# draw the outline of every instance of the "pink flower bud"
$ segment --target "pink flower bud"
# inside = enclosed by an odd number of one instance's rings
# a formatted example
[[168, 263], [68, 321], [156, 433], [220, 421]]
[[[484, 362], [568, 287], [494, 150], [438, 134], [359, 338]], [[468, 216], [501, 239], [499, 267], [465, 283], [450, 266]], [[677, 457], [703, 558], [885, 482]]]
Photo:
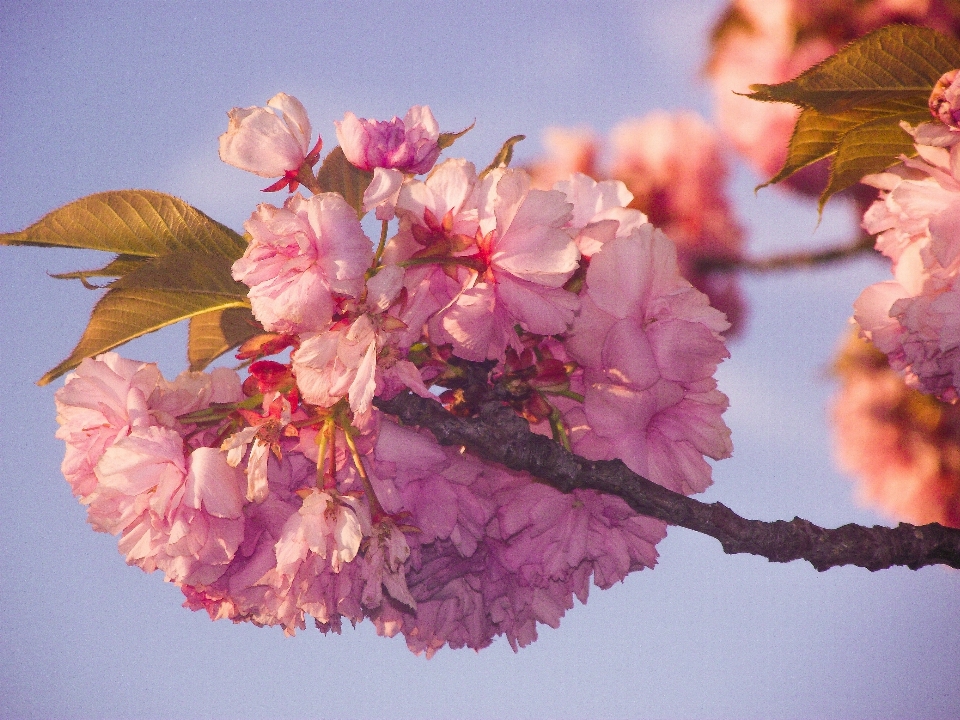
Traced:
[[960, 82], [956, 82], [960, 70], [955, 69], [946, 73], [939, 79], [934, 87], [929, 100], [929, 108], [934, 117], [950, 127], [955, 128], [960, 128]]
[[432, 168], [440, 153], [438, 124], [427, 106], [412, 106], [402, 121], [396, 116], [390, 121], [380, 121], [358, 118], [351, 112], [346, 113], [342, 122], [335, 123], [338, 140], [348, 160], [358, 168], [369, 171], [375, 168], [390, 168], [416, 174], [426, 173]]
[[314, 148], [310, 149], [311, 126], [304, 107], [295, 97], [279, 92], [267, 102], [268, 108], [259, 107], [235, 108], [228, 112], [229, 122], [228, 130], [219, 137], [220, 157], [224, 162], [262, 177], [281, 177], [281, 181], [270, 186], [267, 191], [279, 190], [286, 186], [292, 191], [296, 189], [299, 170], [305, 161], [311, 166], [317, 162], [321, 145], [320, 138]]

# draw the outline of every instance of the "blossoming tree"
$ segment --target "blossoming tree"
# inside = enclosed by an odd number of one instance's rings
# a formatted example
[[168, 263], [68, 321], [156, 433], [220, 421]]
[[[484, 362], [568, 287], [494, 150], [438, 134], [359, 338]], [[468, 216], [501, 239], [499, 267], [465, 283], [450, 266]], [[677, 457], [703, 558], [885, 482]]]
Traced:
[[[105, 267], [69, 274], [85, 282], [112, 277], [77, 348], [41, 382], [68, 375], [57, 395], [58, 436], [67, 443], [63, 472], [96, 530], [116, 534], [126, 560], [181, 587], [187, 607], [221, 618], [302, 630], [309, 615], [323, 632], [368, 618], [382, 635], [403, 634], [411, 650], [431, 654], [445, 645], [480, 649], [502, 634], [516, 648], [534, 641], [538, 622], [554, 626], [577, 599], [653, 564], [669, 523], [717, 536], [727, 552], [753, 552], [781, 562], [803, 557], [820, 570], [848, 562], [875, 569], [896, 565], [960, 564], [960, 532], [938, 526], [823, 530], [805, 521], [762, 523], [742, 519], [721, 504], [704, 505], [687, 497], [711, 484], [711, 465], [733, 451], [715, 368], [728, 356], [723, 332], [738, 315], [737, 285], [717, 267], [740, 263], [739, 229], [706, 173], [724, 174], [710, 156], [716, 141], [696, 118], [659, 116], [614, 133], [619, 159], [603, 178], [581, 150], [569, 171], [511, 168], [512, 137], [483, 169], [446, 153], [463, 132], [443, 132], [427, 106], [385, 122], [347, 115], [335, 128], [339, 145], [325, 155], [300, 101], [280, 92], [263, 107], [234, 108], [219, 147], [223, 161], [264, 178], [287, 199], [257, 206], [240, 235], [173, 197], [148, 191], [114, 191], [76, 200], [22, 231], [1, 236], [4, 243], [94, 249], [116, 254]], [[778, 180], [832, 155], [835, 164], [823, 199], [864, 176], [883, 192], [864, 224], [895, 264], [896, 281], [866, 290], [854, 313], [863, 331], [911, 387], [956, 401], [953, 195], [960, 190], [953, 168], [956, 44], [943, 36], [894, 28], [868, 37], [793, 82], [757, 88], [758, 99], [788, 101], [804, 107]], [[135, 336], [187, 319], [190, 371], [168, 381], [153, 364], [123, 359], [112, 350]], [[896, 64], [903, 75], [883, 86], [876, 47], [912, 48], [923, 42], [925, 64]], [[672, 133], [701, 141], [703, 165], [685, 169], [669, 146]], [[855, 132], [885, 132], [874, 155], [843, 155]], [[935, 122], [910, 129], [914, 139], [904, 142], [900, 121], [917, 122], [919, 95]], [[205, 368], [224, 353], [235, 353], [243, 371]], [[842, 72], [853, 61], [866, 64], [867, 81]], [[901, 152], [918, 156], [885, 173]], [[955, 514], [922, 518], [952, 523]]]

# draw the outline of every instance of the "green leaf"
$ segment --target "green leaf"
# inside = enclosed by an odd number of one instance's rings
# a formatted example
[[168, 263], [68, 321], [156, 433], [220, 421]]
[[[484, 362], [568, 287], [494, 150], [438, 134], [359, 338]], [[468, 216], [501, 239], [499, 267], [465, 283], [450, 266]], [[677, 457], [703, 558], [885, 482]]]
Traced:
[[89, 323], [80, 341], [68, 358], [41, 378], [39, 384], [43, 385], [75, 367], [85, 358], [105, 352], [138, 337], [188, 318], [229, 308], [248, 308], [247, 287], [230, 276], [230, 261], [223, 257], [191, 252], [175, 252], [162, 257], [144, 259], [139, 265], [112, 283], [108, 291], [94, 307]]
[[517, 143], [525, 139], [525, 135], [516, 135], [506, 140], [492, 162], [480, 173], [479, 177], [483, 178], [490, 172], [495, 169], [508, 166], [512, 159], [514, 147]]
[[777, 85], [752, 85], [751, 99], [773, 102], [788, 102], [803, 108], [793, 133], [784, 165], [776, 175], [760, 187], [780, 182], [813, 163], [828, 157], [831, 164], [830, 179], [819, 200], [820, 211], [831, 196], [859, 182], [864, 175], [879, 172], [896, 163], [902, 155], [913, 156], [916, 152], [911, 138], [900, 126], [901, 121], [916, 124], [931, 120], [927, 102], [934, 85], [945, 72], [960, 66], [960, 43], [929, 28], [893, 24], [875, 31], [841, 49], [838, 53], [809, 69], [794, 79]]
[[361, 170], [350, 163], [345, 156], [341, 147], [337, 146], [325, 158], [317, 174], [317, 179], [324, 192], [337, 192], [357, 211], [358, 216], [362, 216], [363, 195], [373, 177], [373, 172]]
[[120, 255], [102, 268], [96, 269], [70, 272], [50, 275], [56, 279], [79, 279], [87, 289], [99, 289], [99, 287], [90, 283], [88, 278], [105, 277], [120, 277], [140, 267], [148, 259], [141, 257], [125, 255]]
[[143, 190], [121, 190], [95, 194], [70, 203], [50, 213], [21, 232], [0, 234], [0, 244], [93, 249], [129, 256], [154, 257], [177, 251], [208, 253], [234, 260], [240, 257], [246, 249], [246, 243], [240, 235], [179, 199], [159, 192]]
[[143, 289], [110, 289], [95, 306], [89, 323], [80, 341], [68, 357], [39, 380], [37, 385], [45, 385], [77, 366], [84, 359], [110, 350], [135, 338], [185, 319], [219, 310], [246, 306], [248, 300], [231, 295], [177, 290]]
[[934, 84], [947, 71], [960, 66], [960, 43], [929, 28], [905, 25], [891, 25], [875, 31], [847, 45], [837, 53], [802, 73], [795, 79], [775, 85], [752, 85], [750, 97], [755, 100], [791, 103], [825, 113], [841, 112], [855, 108], [871, 107], [878, 108], [892, 101], [925, 108]]
[[174, 290], [185, 293], [196, 292], [230, 295], [240, 298], [246, 298], [249, 288], [245, 285], [233, 279], [231, 273], [232, 261], [222, 257], [190, 252], [175, 252], [164, 256], [147, 259], [111, 284], [111, 289], [147, 289]]
[[205, 369], [213, 360], [243, 343], [249, 338], [264, 332], [262, 326], [256, 321], [248, 308], [232, 307], [194, 316], [190, 319], [188, 337], [188, 358], [191, 370], [198, 371]]
[[[154, 191], [124, 190], [93, 194], [53, 211], [21, 232], [0, 235], [0, 244], [89, 249], [118, 253], [117, 257], [102, 268], [55, 275], [63, 279], [79, 279], [90, 288], [90, 277], [117, 277], [105, 295], [96, 303], [86, 330], [71, 355], [38, 382], [44, 384], [77, 366], [82, 359], [105, 352], [133, 339], [184, 319], [236, 308], [249, 315], [246, 286], [232, 279], [231, 264], [243, 254], [248, 244], [242, 236], [175, 197]], [[224, 325], [223, 338], [232, 342], [239, 332], [232, 321]]]
[[[887, 116], [863, 123], [845, 133], [837, 145], [836, 155], [832, 164], [829, 182], [819, 201], [820, 211], [830, 196], [859, 182], [866, 175], [880, 172], [891, 165], [891, 156], [898, 160], [902, 154], [912, 158], [916, 153], [912, 137], [899, 126], [900, 117]], [[912, 124], [925, 121], [929, 114], [916, 113], [903, 119]]]
[[463, 130], [455, 133], [451, 132], [443, 133], [439, 133], [438, 144], [439, 148], [443, 150], [453, 145], [455, 141], [464, 135], [475, 127], [476, 121], [475, 121]]

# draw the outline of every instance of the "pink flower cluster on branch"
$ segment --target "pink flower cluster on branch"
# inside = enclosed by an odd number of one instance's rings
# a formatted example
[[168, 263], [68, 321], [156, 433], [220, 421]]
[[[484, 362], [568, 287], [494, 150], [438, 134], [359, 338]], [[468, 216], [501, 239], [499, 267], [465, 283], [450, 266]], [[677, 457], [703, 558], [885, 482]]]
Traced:
[[880, 189], [880, 197], [864, 214], [863, 226], [869, 233], [877, 235], [875, 248], [891, 259], [894, 279], [872, 285], [864, 290], [854, 305], [855, 317], [865, 337], [888, 356], [890, 366], [902, 374], [909, 386], [951, 402], [957, 402], [960, 385], [960, 286], [960, 176], [958, 167], [960, 132], [939, 123], [928, 123], [913, 130], [918, 156], [882, 173], [864, 178], [864, 182]]
[[[354, 209], [336, 192], [291, 195], [281, 207], [262, 203], [245, 225], [250, 243], [232, 276], [247, 285], [253, 314], [269, 333], [246, 342], [237, 356], [251, 361], [246, 379], [227, 369], [165, 381], [154, 366], [107, 355], [85, 361], [57, 395], [61, 437], [68, 443], [63, 469], [96, 529], [119, 534], [126, 560], [181, 586], [188, 607], [220, 618], [279, 626], [289, 635], [306, 626], [308, 615], [324, 633], [369, 618], [383, 635], [403, 634], [410, 649], [430, 655], [442, 646], [482, 648], [502, 634], [515, 649], [536, 640], [538, 622], [555, 627], [576, 598], [585, 603], [591, 584], [607, 589], [633, 571], [654, 566], [666, 524], [638, 514], [619, 498], [585, 489], [563, 494], [530, 476], [438, 444], [432, 435], [403, 425], [373, 405], [408, 389], [456, 416], [471, 417], [491, 394], [538, 433], [590, 459], [622, 459], [631, 469], [678, 493], [700, 492], [712, 482], [706, 458], [726, 458], [733, 450], [722, 414], [728, 404], [712, 375], [727, 353], [721, 333], [730, 325], [679, 272], [676, 247], [635, 208], [624, 184], [574, 175], [551, 189], [537, 189], [525, 171], [499, 166], [478, 174], [473, 164], [456, 158], [440, 162], [439, 130], [428, 107], [414, 107], [403, 121], [367, 121], [348, 115], [336, 129], [345, 157], [360, 170], [376, 170], [363, 202], [382, 222], [382, 240], [375, 249]], [[263, 109], [233, 110], [224, 159], [252, 172], [291, 179], [288, 165], [298, 162], [298, 184], [313, 188], [312, 158], [301, 156], [310, 126], [297, 100], [280, 94], [283, 118]]]

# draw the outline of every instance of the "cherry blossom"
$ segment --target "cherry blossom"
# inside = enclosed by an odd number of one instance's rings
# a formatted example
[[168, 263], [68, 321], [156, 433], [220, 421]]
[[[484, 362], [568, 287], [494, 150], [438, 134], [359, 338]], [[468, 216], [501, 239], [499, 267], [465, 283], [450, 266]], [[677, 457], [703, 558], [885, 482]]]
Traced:
[[66, 442], [66, 453], [61, 469], [76, 495], [83, 499], [95, 490], [97, 483], [94, 469], [108, 447], [129, 433], [132, 428], [152, 424], [149, 409], [149, 399], [160, 384], [161, 376], [155, 364], [137, 362], [125, 359], [114, 353], [107, 353], [95, 359], [86, 358], [74, 372], [67, 376], [65, 386], [56, 392], [57, 420], [60, 426], [55, 436]]
[[290, 196], [282, 209], [263, 203], [244, 225], [252, 239], [243, 257], [233, 264], [233, 277], [251, 287], [249, 294], [254, 314], [267, 330], [292, 333], [325, 330], [332, 319], [338, 296], [357, 298], [363, 288], [363, 276], [373, 257], [372, 245], [362, 230], [355, 212], [339, 194], [324, 193], [305, 199], [299, 195]]
[[[160, 571], [185, 594], [185, 606], [217, 618], [279, 627], [289, 636], [306, 627], [309, 616], [323, 633], [369, 618], [382, 635], [402, 634], [411, 650], [431, 655], [443, 646], [483, 648], [500, 635], [515, 649], [535, 641], [540, 623], [556, 628], [576, 599], [586, 603], [591, 585], [606, 589], [632, 572], [654, 566], [665, 524], [635, 514], [623, 500], [584, 489], [564, 494], [523, 473], [514, 472], [439, 443], [428, 431], [402, 426], [373, 402], [409, 389], [461, 415], [477, 412], [469, 396], [484, 384], [540, 433], [589, 458], [622, 458], [630, 467], [679, 492], [698, 492], [710, 483], [709, 458], [730, 455], [729, 432], [720, 417], [727, 404], [712, 375], [725, 354], [723, 316], [679, 274], [675, 247], [632, 204], [634, 197], [623, 182], [576, 174], [547, 189], [535, 189], [527, 172], [500, 166], [480, 174], [467, 160], [450, 159], [435, 167], [440, 133], [425, 105], [387, 123], [357, 119], [351, 112], [336, 126], [344, 152], [360, 169], [376, 171], [362, 201], [384, 224], [376, 251], [344, 196], [331, 192], [290, 196], [282, 208], [262, 203], [245, 224], [250, 244], [231, 270], [246, 285], [253, 314], [267, 332], [243, 343], [236, 357], [249, 363], [245, 380], [225, 368], [166, 381], [155, 367], [109, 354], [83, 362], [57, 395], [60, 436], [68, 443], [64, 471], [95, 529], [116, 534], [128, 563]], [[301, 105], [287, 96], [276, 96], [268, 109], [234, 110], [224, 154], [260, 171], [263, 157], [282, 156], [282, 176], [289, 185], [314, 158], [302, 155], [311, 132]]]
[[508, 345], [517, 346], [518, 340], [513, 328], [518, 324], [524, 329], [542, 335], [564, 332], [572, 321], [578, 305], [577, 297], [562, 288], [578, 266], [579, 253], [570, 235], [563, 230], [570, 217], [570, 207], [561, 192], [530, 189], [529, 175], [519, 170], [495, 170], [488, 174], [477, 189], [478, 222], [477, 259], [482, 265], [472, 284], [460, 292], [454, 301], [439, 314], [443, 340], [453, 343], [455, 354], [469, 360], [500, 359]]
[[389, 121], [378, 121], [359, 118], [351, 112], [347, 112], [342, 121], [335, 123], [338, 140], [348, 160], [361, 170], [372, 170], [376, 168], [395, 169], [404, 173], [420, 174], [428, 172], [439, 156], [439, 127], [429, 108], [425, 106], [412, 106], [402, 121], [398, 116]]
[[869, 176], [866, 181], [881, 188], [881, 196], [864, 215], [864, 229], [877, 236], [877, 248], [893, 261], [894, 280], [876, 284], [865, 289], [854, 305], [854, 316], [866, 337], [888, 356], [891, 366], [903, 374], [910, 386], [950, 401], [956, 400], [960, 380], [960, 316], [955, 309], [958, 293], [957, 278], [960, 271], [960, 183], [955, 173], [958, 144], [947, 148], [918, 145], [919, 157], [878, 176]]
[[314, 148], [310, 149], [311, 127], [305, 108], [295, 97], [280, 92], [269, 100], [266, 107], [233, 108], [229, 113], [229, 126], [227, 132], [220, 136], [220, 157], [226, 163], [263, 177], [282, 177], [280, 181], [265, 190], [276, 191], [288, 186], [292, 193], [296, 188], [301, 164], [311, 166], [318, 162], [321, 143], [319, 138]]
[[580, 446], [599, 441], [599, 451], [621, 458], [631, 469], [678, 492], [701, 492], [710, 482], [710, 470], [703, 455], [718, 459], [731, 454], [730, 433], [720, 417], [728, 401], [717, 389], [713, 374], [719, 362], [728, 355], [720, 333], [729, 326], [721, 313], [709, 306], [708, 300], [679, 275], [674, 247], [661, 232], [648, 224], [627, 237], [608, 241], [590, 261], [580, 314], [565, 345], [571, 356], [583, 366], [584, 410], [589, 429], [576, 448], [588, 457], [595, 457], [598, 450], [581, 451]]

